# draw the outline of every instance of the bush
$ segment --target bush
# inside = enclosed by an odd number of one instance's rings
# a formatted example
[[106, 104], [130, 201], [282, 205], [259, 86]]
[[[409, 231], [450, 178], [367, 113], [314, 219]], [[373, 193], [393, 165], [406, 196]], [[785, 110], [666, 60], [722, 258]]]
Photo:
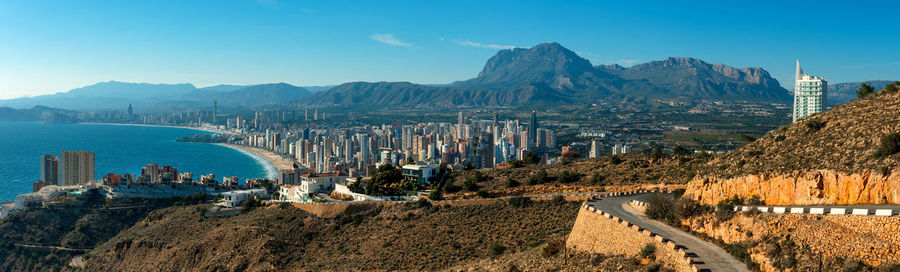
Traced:
[[565, 241], [563, 240], [555, 240], [550, 242], [544, 247], [542, 251], [542, 255], [546, 258], [548, 258], [554, 256], [563, 250], [565, 246]]
[[752, 142], [756, 140], [756, 137], [751, 136], [746, 134], [742, 134], [738, 136], [741, 141], [749, 142]]
[[725, 200], [719, 202], [716, 206], [715, 216], [717, 220], [721, 221], [725, 221], [729, 220], [733, 217], [734, 213], [734, 206], [729, 200]]
[[525, 197], [517, 196], [509, 199], [508, 202], [511, 206], [518, 208], [528, 207], [531, 203], [531, 199]]
[[469, 178], [471, 179], [467, 179], [464, 181], [462, 186], [463, 190], [471, 192], [474, 191], [476, 191], [478, 187], [478, 183], [476, 179], [474, 178]]
[[664, 221], [667, 222], [675, 222], [676, 220], [673, 207], [673, 200], [663, 195], [657, 194], [652, 194], [648, 200], [647, 207], [645, 214], [651, 219]]
[[862, 83], [860, 87], [856, 92], [857, 96], [858, 99], [864, 98], [874, 93], [874, 88], [866, 83]]
[[655, 254], [657, 249], [655, 245], [647, 243], [641, 250], [639, 254], [641, 258], [649, 258]]
[[504, 253], [506, 249], [506, 247], [499, 243], [495, 242], [490, 245], [490, 246], [488, 250], [488, 255], [492, 258], [494, 258]]
[[596, 172], [594, 172], [591, 177], [590, 179], [590, 183], [594, 185], [604, 185], [604, 182], [605, 178], [600, 173]]
[[569, 183], [576, 182], [580, 179], [580, 175], [578, 174], [567, 171], [563, 171], [561, 172], [560, 172], [557, 178], [557, 180], [561, 183]]
[[776, 142], [780, 142], [786, 139], [786, 136], [782, 135], [779, 135], [775, 137], [774, 141]]
[[551, 203], [556, 204], [558, 205], [563, 204], [566, 202], [565, 197], [560, 195], [556, 195], [558, 196], [554, 196], [551, 200]]
[[899, 90], [900, 90], [900, 81], [894, 81], [893, 83], [885, 85], [883, 92], [888, 93], [893, 93]]
[[677, 199], [682, 197], [686, 191], [685, 189], [681, 188], [680, 188], [672, 191], [673, 198]]
[[524, 164], [522, 161], [518, 160], [512, 160], [509, 162], [509, 166], [512, 168], [519, 168], [525, 165]]
[[442, 192], [439, 190], [433, 190], [429, 193], [428, 197], [429, 199], [434, 200], [443, 200]]
[[530, 177], [529, 178], [527, 182], [528, 185], [532, 185], [543, 184], [548, 179], [547, 174], [545, 170], [541, 168], [538, 172]]
[[677, 219], [688, 219], [701, 214], [704, 212], [704, 208], [698, 202], [688, 198], [679, 198], [675, 203], [674, 213]]
[[746, 204], [752, 206], [761, 206], [765, 205], [765, 202], [758, 197], [760, 196], [754, 195], [746, 201]]
[[817, 120], [810, 120], [805, 123], [809, 133], [813, 133], [816, 132], [825, 127], [826, 123], [826, 122], [821, 121]]
[[512, 188], [517, 187], [521, 185], [520, 182], [517, 181], [511, 178], [507, 178], [506, 183], [506, 184], [508, 188]]
[[875, 154], [876, 157], [881, 158], [889, 156], [900, 152], [900, 133], [892, 133], [883, 136], [880, 140], [881, 144], [879, 148]]
[[483, 198], [490, 198], [491, 196], [487, 191], [483, 190], [478, 190], [476, 193], [477, 196]]
[[610, 157], [610, 164], [615, 165], [617, 165], [623, 162], [623, 160], [620, 155], [614, 155]]

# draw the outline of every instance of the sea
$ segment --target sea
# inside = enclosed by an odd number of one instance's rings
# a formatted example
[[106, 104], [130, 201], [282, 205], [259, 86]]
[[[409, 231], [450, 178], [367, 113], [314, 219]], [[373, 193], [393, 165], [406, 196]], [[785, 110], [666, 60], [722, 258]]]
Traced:
[[44, 154], [52, 154], [59, 157], [61, 152], [67, 150], [82, 150], [95, 152], [95, 179], [99, 179], [108, 173], [140, 175], [141, 169], [146, 164], [155, 163], [174, 166], [180, 173], [189, 172], [193, 173], [195, 179], [199, 179], [201, 175], [213, 173], [219, 181], [228, 176], [236, 176], [242, 181], [248, 178], [273, 178], [278, 174], [275, 166], [256, 154], [238, 149], [214, 144], [176, 142], [179, 137], [212, 133], [206, 131], [183, 128], [165, 127], [96, 124], [48, 124], [37, 122], [0, 122], [0, 201], [12, 201], [16, 195], [32, 192], [32, 183], [40, 180], [40, 157]]

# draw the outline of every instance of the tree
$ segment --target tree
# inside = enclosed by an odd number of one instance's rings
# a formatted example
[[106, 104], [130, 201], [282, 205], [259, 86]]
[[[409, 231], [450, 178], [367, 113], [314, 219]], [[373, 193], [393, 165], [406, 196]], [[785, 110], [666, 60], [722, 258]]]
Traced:
[[900, 81], [895, 81], [895, 82], [885, 85], [883, 92], [888, 93], [892, 93], [897, 91], [900, 90]]
[[592, 175], [590, 180], [593, 185], [603, 185], [604, 183], [605, 178], [599, 173], [598, 172], [594, 172]]
[[677, 156], [685, 156], [690, 155], [690, 151], [687, 149], [679, 145], [680, 146], [676, 146], [673, 150], [673, 154]]
[[580, 153], [579, 153], [576, 151], [569, 151], [567, 152], [566, 152], [561, 155], [562, 157], [563, 158], [567, 160], [574, 160], [580, 157]]
[[519, 168], [523, 166], [523, 162], [519, 160], [511, 160], [509, 163], [510, 167], [513, 168]]
[[570, 183], [578, 181], [580, 179], [580, 175], [578, 174], [567, 171], [563, 171], [558, 174], [557, 180], [561, 183]]
[[524, 155], [523, 162], [530, 164], [539, 164], [541, 160], [540, 156], [537, 154], [533, 152], [528, 152]]
[[654, 159], [660, 159], [664, 158], [668, 156], [668, 154], [659, 147], [654, 147], [651, 153], [651, 157]]
[[860, 87], [856, 92], [857, 96], [857, 98], [864, 98], [874, 93], [874, 88], [866, 83], [862, 83]]
[[547, 174], [545, 170], [541, 168], [538, 172], [530, 177], [529, 178], [527, 182], [528, 185], [532, 185], [543, 184], [547, 179]]

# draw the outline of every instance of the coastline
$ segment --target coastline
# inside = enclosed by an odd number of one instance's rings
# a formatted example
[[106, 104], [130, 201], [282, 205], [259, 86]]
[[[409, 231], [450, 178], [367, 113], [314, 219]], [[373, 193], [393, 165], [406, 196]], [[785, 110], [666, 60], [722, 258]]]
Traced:
[[215, 144], [237, 150], [254, 158], [263, 166], [267, 174], [267, 178], [272, 179], [277, 179], [280, 170], [288, 170], [293, 169], [293, 161], [282, 157], [270, 151], [254, 147], [223, 143], [215, 143]]
[[97, 125], [104, 125], [127, 126], [150, 127], [156, 127], [177, 128], [186, 129], [216, 133], [222, 133], [235, 134], [232, 132], [224, 131], [213, 129], [198, 127], [179, 126], [163, 125], [140, 124], [120, 123], [105, 123], [88, 122], [84, 123], [78, 123], [76, 124]]

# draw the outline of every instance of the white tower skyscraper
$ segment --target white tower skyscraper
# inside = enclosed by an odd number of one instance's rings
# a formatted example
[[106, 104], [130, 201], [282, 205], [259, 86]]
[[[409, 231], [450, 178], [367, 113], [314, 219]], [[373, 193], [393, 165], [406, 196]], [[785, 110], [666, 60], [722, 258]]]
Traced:
[[793, 122], [823, 111], [826, 105], [827, 97], [827, 81], [822, 77], [818, 77], [804, 74], [797, 59], [796, 68], [794, 95]]

